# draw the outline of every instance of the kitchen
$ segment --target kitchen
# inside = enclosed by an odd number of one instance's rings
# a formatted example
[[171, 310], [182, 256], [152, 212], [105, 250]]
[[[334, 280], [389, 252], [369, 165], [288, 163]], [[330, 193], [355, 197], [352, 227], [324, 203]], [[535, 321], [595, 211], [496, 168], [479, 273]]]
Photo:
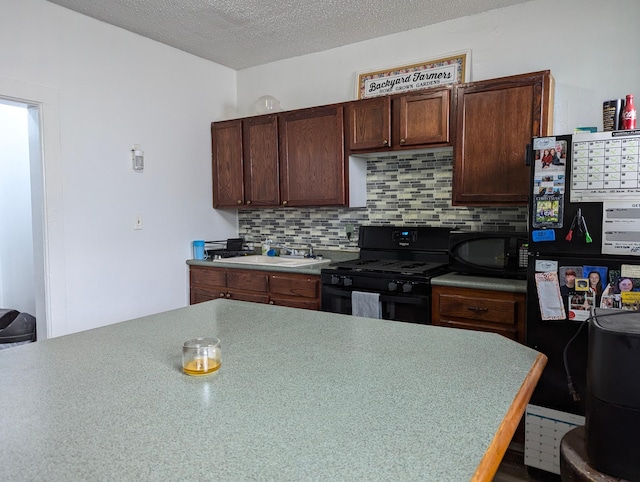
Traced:
[[[255, 100], [267, 92], [280, 100], [283, 108], [292, 109], [354, 99], [354, 72], [380, 66], [397, 64], [462, 49], [472, 49], [471, 78], [479, 80], [549, 68], [556, 79], [555, 132], [571, 132], [575, 126], [601, 125], [601, 101], [634, 91], [639, 66], [624, 56], [611, 58], [621, 45], [637, 45], [637, 4], [630, 1], [603, 6], [598, 3], [535, 1], [328, 51], [235, 71], [193, 57], [43, 2], [32, 0], [18, 4], [3, 0], [2, 37], [0, 95], [36, 100], [46, 97], [41, 91], [56, 90], [54, 110], [61, 147], [47, 159], [48, 179], [49, 251], [48, 330], [43, 338], [71, 333], [189, 304], [185, 259], [189, 258], [192, 239], [218, 239], [243, 234], [260, 240], [267, 236], [282, 242], [296, 242], [288, 230], [295, 218], [297, 231], [306, 229], [319, 248], [354, 248], [356, 239], [346, 239], [343, 226], [381, 222], [392, 218], [396, 224], [440, 224], [447, 219], [474, 229], [487, 224], [525, 226], [525, 209], [453, 208], [447, 203], [451, 160], [444, 155], [434, 166], [425, 189], [435, 188], [433, 209], [425, 219], [423, 211], [433, 206], [419, 194], [404, 195], [405, 185], [400, 180], [395, 187], [389, 173], [406, 165], [406, 176], [414, 176], [417, 161], [400, 156], [377, 165], [382, 177], [379, 200], [373, 192], [372, 208], [354, 210], [329, 208], [274, 211], [272, 215], [213, 211], [211, 207], [209, 122], [252, 114]], [[129, 151], [133, 143], [141, 143], [147, 157], [144, 174], [131, 173]], [[382, 192], [397, 191], [398, 204], [387, 205]], [[133, 231], [134, 216], [144, 214], [144, 230]], [[31, 41], [14, 42], [28, 31]], [[26, 20], [35, 13], [37, 29]], [[305, 71], [304, 83], [292, 74]], [[318, 225], [326, 225], [328, 230], [316, 231]], [[576, 61], [578, 53], [589, 62]]]
[[[53, 110], [53, 139], [61, 139], [48, 153], [46, 205], [48, 219], [47, 308], [40, 318], [48, 318], [47, 336], [58, 336], [188, 304], [188, 277], [184, 260], [190, 257], [192, 240], [234, 238], [242, 228], [235, 212], [211, 209], [210, 122], [253, 114], [256, 100], [267, 93], [279, 99], [283, 109], [293, 109], [354, 99], [355, 72], [470, 48], [472, 81], [550, 68], [556, 80], [554, 132], [571, 132], [575, 126], [601, 125], [601, 102], [633, 92], [639, 66], [624, 56], [612, 56], [620, 45], [634, 45], [638, 34], [633, 23], [638, 7], [633, 1], [604, 5], [593, 1], [587, 10], [582, 2], [536, 1], [331, 50], [235, 71], [120, 30], [43, 1], [5, 2], [1, 33], [3, 70], [1, 95], [26, 99], [54, 99], [45, 105]], [[481, 210], [450, 207], [447, 202], [448, 174], [434, 169], [434, 199], [440, 200], [425, 220], [419, 207], [426, 200], [398, 193], [399, 205], [390, 205], [390, 212], [338, 209], [303, 210], [295, 220], [312, 234], [318, 246], [355, 247], [344, 235], [344, 224], [376, 223], [393, 215], [394, 222], [435, 224], [435, 220], [461, 219], [470, 228], [478, 228], [485, 222], [524, 222], [524, 213], [517, 208]], [[132, 144], [141, 144], [147, 158], [143, 174], [131, 171], [130, 149]], [[284, 226], [271, 233], [270, 222], [249, 228], [256, 237], [286, 235]], [[291, 222], [289, 210], [279, 210], [280, 226]], [[144, 215], [143, 229], [135, 232], [133, 225], [136, 214]], [[314, 231], [321, 222], [328, 226], [329, 239]], [[375, 201], [389, 187], [373, 193], [373, 202], [384, 210], [384, 201]], [[574, 44], [590, 62], [576, 61]], [[30, 41], [14, 41], [30, 31]], [[553, 35], [543, 35], [550, 22]], [[305, 71], [304, 82], [294, 73]], [[36, 29], [27, 19], [34, 16]]]

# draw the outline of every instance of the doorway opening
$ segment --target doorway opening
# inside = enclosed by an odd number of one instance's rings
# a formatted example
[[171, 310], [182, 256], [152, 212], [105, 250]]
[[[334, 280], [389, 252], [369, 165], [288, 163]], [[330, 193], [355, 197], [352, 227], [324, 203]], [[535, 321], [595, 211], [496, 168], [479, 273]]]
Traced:
[[0, 258], [0, 307], [28, 313], [36, 317], [36, 331], [38, 340], [48, 338], [45, 302], [44, 211], [44, 186], [41, 117], [39, 105], [0, 96], [0, 164]]

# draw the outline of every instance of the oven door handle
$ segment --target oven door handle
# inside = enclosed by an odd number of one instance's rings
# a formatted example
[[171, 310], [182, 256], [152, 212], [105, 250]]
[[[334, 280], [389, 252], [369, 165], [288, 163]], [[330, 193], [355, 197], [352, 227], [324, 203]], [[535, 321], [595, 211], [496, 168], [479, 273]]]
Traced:
[[[384, 303], [388, 302], [392, 303], [398, 301], [402, 301], [403, 304], [423, 304], [424, 300], [430, 297], [426, 295], [420, 295], [401, 293], [396, 293], [390, 294], [384, 293], [386, 294], [380, 294], [380, 301]], [[358, 290], [339, 288], [329, 285], [322, 285], [322, 297], [329, 296], [333, 296], [343, 298], [351, 298], [351, 293], [354, 291], [360, 291], [364, 292], [377, 293], [377, 291], [367, 290]]]
[[419, 305], [423, 303], [425, 299], [429, 300], [429, 296], [421, 296], [409, 294], [400, 293], [396, 294], [390, 295], [385, 294], [380, 296], [380, 302], [392, 302], [400, 301], [404, 304], [414, 304]]
[[321, 286], [322, 294], [323, 296], [327, 295], [340, 297], [345, 298], [351, 298], [351, 290], [336, 287], [329, 285], [324, 284]]

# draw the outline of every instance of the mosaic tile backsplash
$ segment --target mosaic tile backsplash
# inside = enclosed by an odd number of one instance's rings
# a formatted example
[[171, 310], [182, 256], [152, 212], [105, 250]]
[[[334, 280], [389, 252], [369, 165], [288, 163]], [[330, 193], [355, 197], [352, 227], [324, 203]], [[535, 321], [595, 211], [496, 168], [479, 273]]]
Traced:
[[[451, 202], [453, 160], [452, 149], [441, 151], [408, 153], [399, 153], [367, 160], [367, 206], [360, 208], [286, 208], [239, 210], [239, 235], [257, 246], [266, 239], [295, 248], [303, 248], [310, 244], [316, 249], [356, 249], [358, 242], [357, 230], [359, 226], [368, 225], [444, 226], [458, 229], [495, 231], [500, 230], [527, 231], [527, 209], [523, 207], [504, 207], [496, 208], [474, 207], [452, 207]], [[346, 233], [353, 227], [353, 233], [349, 239]]]

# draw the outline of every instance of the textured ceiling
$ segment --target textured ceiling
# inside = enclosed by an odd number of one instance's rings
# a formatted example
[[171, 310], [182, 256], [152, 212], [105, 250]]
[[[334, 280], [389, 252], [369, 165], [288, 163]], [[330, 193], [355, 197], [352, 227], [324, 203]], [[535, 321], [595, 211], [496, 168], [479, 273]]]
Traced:
[[531, 0], [47, 0], [53, 3], [237, 70], [278, 60], [321, 51], [365, 40], [521, 3]]

